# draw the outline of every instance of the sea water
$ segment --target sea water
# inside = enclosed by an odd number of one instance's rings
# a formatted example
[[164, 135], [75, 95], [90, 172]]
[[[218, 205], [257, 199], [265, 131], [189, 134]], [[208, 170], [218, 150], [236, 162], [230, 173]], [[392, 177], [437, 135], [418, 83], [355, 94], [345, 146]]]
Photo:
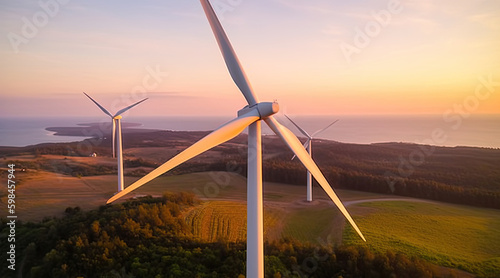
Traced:
[[[340, 120], [326, 130], [318, 134], [315, 138], [332, 140], [347, 143], [357, 143], [364, 144], [386, 142], [397, 142], [422, 143], [445, 146], [467, 146], [500, 148], [500, 114], [495, 115], [472, 115], [467, 118], [445, 118], [441, 115], [357, 115], [319, 116], [290, 116], [294, 121], [310, 134], [325, 127], [336, 119]], [[44, 129], [48, 127], [73, 127], [81, 124], [108, 121], [108, 118], [97, 118], [82, 117], [78, 118], [0, 118], [0, 146], [23, 146], [49, 142], [70, 142], [83, 140], [85, 137], [63, 136], [57, 136], [52, 132]], [[163, 117], [129, 117], [122, 122], [139, 123], [141, 128], [182, 131], [204, 131], [213, 130], [232, 119], [232, 116], [194, 117], [180, 117], [167, 116]], [[279, 114], [277, 118], [279, 122], [286, 126], [299, 136], [304, 137], [289, 120]], [[272, 131], [263, 123], [263, 134], [272, 134]], [[440, 134], [438, 141], [434, 134]]]

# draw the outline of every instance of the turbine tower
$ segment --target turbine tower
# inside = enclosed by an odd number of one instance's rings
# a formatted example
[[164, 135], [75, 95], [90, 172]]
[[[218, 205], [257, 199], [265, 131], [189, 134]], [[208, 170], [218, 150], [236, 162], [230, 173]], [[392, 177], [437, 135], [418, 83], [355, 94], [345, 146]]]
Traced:
[[316, 179], [330, 198], [337, 206], [362, 239], [365, 240], [361, 232], [317, 166], [294, 134], [275, 120], [272, 115], [278, 113], [279, 107], [276, 102], [260, 102], [255, 95], [235, 53], [213, 9], [208, 0], [200, 0], [217, 41], [230, 74], [233, 80], [242, 93], [248, 103], [244, 108], [238, 111], [238, 117], [224, 124], [165, 163], [111, 198], [106, 203], [110, 203], [114, 201], [182, 163], [208, 150], [233, 138], [248, 127], [247, 215], [247, 273], [246, 277], [251, 278], [264, 277], [263, 226], [262, 150], [261, 141], [261, 122], [263, 121], [284, 141]]
[[114, 115], [113, 115], [90, 96], [84, 92], [84, 94], [102, 110], [106, 114], [111, 117], [112, 121], [112, 139], [113, 157], [117, 156], [118, 186], [118, 192], [121, 192], [124, 188], [123, 160], [122, 147], [122, 137], [121, 122], [122, 114], [128, 110], [146, 100], [147, 98], [135, 103], [120, 110]]
[[[317, 131], [310, 135], [290, 118], [286, 115], [284, 116], [293, 123], [302, 134], [306, 136], [307, 138], [306, 143], [305, 141], [304, 146], [307, 150], [310, 156], [312, 157], [312, 141], [314, 136], [322, 132], [327, 129], [338, 121], [339, 120], [336, 120], [324, 128]], [[306, 175], [307, 179], [307, 202], [311, 202], [313, 197], [312, 186], [312, 178], [311, 174], [308, 170]], [[292, 158], [292, 161], [295, 157], [295, 154]]]

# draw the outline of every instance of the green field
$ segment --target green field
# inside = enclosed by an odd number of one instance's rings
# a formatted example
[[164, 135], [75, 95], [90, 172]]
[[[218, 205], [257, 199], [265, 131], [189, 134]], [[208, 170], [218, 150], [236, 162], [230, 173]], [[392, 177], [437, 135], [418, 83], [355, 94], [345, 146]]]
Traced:
[[317, 244], [327, 240], [331, 243], [340, 243], [342, 234], [342, 230], [345, 224], [343, 220], [343, 216], [333, 207], [306, 207], [297, 209], [289, 214], [286, 219], [285, 226], [283, 230], [282, 237], [291, 238], [307, 243]]
[[[286, 237], [306, 243], [325, 245], [347, 244], [365, 244], [372, 250], [383, 253], [389, 250], [419, 257], [441, 266], [461, 269], [482, 277], [498, 277], [500, 270], [500, 211], [439, 203], [406, 201], [378, 201], [358, 204], [348, 207], [367, 240], [363, 243], [354, 231], [344, 220], [342, 215], [333, 207], [322, 204], [300, 206], [292, 204], [286, 212], [274, 206], [266, 206], [265, 215], [265, 238], [270, 241]], [[223, 201], [211, 201], [201, 205], [187, 215], [188, 224], [192, 226], [194, 233], [204, 239], [212, 241], [223, 240], [245, 240], [246, 217], [245, 205], [237, 202]]]
[[[370, 248], [382, 252], [389, 250], [399, 251], [409, 255], [416, 255], [439, 265], [462, 269], [485, 277], [499, 277], [500, 273], [500, 211], [437, 203], [415, 203], [393, 201], [389, 202], [377, 202], [365, 203], [356, 205], [368, 211], [363, 215], [355, 216], [356, 221], [367, 238], [367, 244]], [[357, 236], [352, 229], [346, 228], [344, 235], [344, 243], [360, 244]]]

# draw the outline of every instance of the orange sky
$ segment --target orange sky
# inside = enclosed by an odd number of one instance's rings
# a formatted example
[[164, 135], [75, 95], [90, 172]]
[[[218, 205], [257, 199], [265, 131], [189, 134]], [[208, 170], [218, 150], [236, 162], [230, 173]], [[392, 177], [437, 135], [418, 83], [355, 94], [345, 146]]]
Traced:
[[[466, 109], [473, 113], [499, 113], [500, 103], [500, 2], [495, 0], [481, 1], [393, 1], [364, 1], [360, 2], [279, 0], [243, 1], [219, 0], [216, 9], [255, 91], [261, 100], [279, 100], [281, 111], [291, 114], [441, 114], [450, 109]], [[27, 115], [68, 116], [94, 115], [100, 112], [83, 96], [82, 91], [89, 93], [105, 106], [114, 111], [144, 97], [152, 99], [133, 110], [138, 115], [233, 115], [246, 104], [228, 74], [214, 38], [198, 1], [151, 1], [132, 3], [91, 1], [62, 4], [53, 0], [46, 7], [32, 1], [4, 1], [0, 10], [0, 58], [2, 62], [0, 69], [0, 117]]]

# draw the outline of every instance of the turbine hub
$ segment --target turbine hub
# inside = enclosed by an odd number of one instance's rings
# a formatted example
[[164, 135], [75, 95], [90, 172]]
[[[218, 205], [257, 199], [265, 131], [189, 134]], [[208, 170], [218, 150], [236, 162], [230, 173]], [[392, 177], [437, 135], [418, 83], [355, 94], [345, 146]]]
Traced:
[[116, 115], [118, 116], [113, 117], [113, 119], [122, 119], [122, 116], [120, 115]]
[[263, 119], [275, 114], [279, 111], [279, 104], [276, 102], [261, 102], [251, 106], [246, 106], [242, 109], [238, 111], [238, 116], [244, 115], [245, 114], [253, 110], [257, 110], [261, 119]]

